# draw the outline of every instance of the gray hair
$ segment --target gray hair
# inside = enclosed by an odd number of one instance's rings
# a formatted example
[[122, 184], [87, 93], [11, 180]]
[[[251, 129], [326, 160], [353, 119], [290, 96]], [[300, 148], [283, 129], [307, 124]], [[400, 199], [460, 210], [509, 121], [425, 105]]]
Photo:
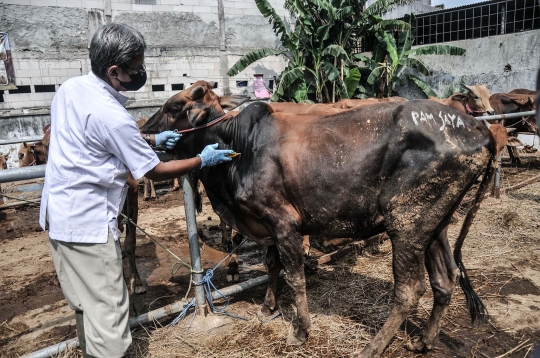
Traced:
[[135, 56], [142, 54], [146, 48], [146, 44], [144, 38], [139, 31], [129, 26], [118, 23], [112, 23], [103, 26], [98, 29], [92, 38], [89, 51], [89, 55], [91, 62], [91, 68], [93, 73], [100, 78], [104, 78], [107, 70], [111, 66], [116, 65], [122, 68], [126, 68]]

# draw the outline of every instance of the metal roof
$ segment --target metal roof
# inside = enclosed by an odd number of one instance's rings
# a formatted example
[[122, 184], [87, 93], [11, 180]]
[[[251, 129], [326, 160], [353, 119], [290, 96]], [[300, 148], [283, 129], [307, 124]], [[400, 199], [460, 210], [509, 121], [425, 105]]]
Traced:
[[448, 8], [420, 14], [417, 15], [417, 17], [425, 16], [442, 13], [458, 10], [460, 10], [481, 6], [505, 2], [510, 1], [508, 0], [487, 0], [489, 1], [485, 1], [456, 7]]

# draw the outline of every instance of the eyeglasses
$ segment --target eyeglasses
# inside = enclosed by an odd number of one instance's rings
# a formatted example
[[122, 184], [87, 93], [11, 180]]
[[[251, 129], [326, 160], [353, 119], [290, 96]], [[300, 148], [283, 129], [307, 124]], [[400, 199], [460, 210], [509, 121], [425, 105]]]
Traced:
[[142, 74], [146, 72], [146, 67], [144, 61], [143, 64], [142, 64], [140, 69], [135, 69], [128, 66], [126, 66], [124, 67], [133, 71], [136, 71], [138, 75], [139, 74]]

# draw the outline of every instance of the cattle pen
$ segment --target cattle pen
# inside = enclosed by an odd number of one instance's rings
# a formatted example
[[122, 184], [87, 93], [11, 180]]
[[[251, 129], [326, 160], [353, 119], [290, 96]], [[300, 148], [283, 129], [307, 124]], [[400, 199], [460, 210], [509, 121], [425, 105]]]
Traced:
[[[168, 316], [180, 312], [185, 306], [186, 302], [174, 302], [158, 309], [152, 310], [145, 314], [131, 320], [132, 327], [139, 327], [142, 323], [155, 322], [161, 319], [166, 315]], [[1, 177], [4, 173], [0, 172], [0, 183], [17, 180], [13, 178], [20, 178], [25, 179], [41, 177], [44, 173], [44, 167], [29, 167], [31, 168], [17, 169], [10, 173], [5, 173], [5, 177]], [[46, 357], [60, 352], [65, 349], [69, 349], [77, 345], [76, 338], [47, 347], [41, 350], [27, 355], [29, 357]], [[266, 277], [262, 276], [221, 290], [223, 294], [229, 295], [241, 292], [242, 290], [266, 283]], [[517, 273], [509, 276], [499, 272], [497, 278], [502, 277], [511, 284], [518, 282], [518, 287], [527, 287], [529, 281], [518, 281], [523, 277], [517, 278]], [[527, 341], [524, 339], [517, 341], [514, 346], [507, 349], [508, 351], [514, 347], [520, 353], [524, 353], [531, 348], [531, 341]], [[510, 228], [516, 224], [510, 214], [507, 220]], [[188, 223], [187, 228], [188, 237], [191, 239], [197, 232], [190, 231]], [[537, 307], [534, 299], [529, 307]], [[530, 281], [533, 286], [539, 284], [534, 281]], [[188, 210], [186, 207], [186, 221], [188, 218]], [[505, 283], [499, 291], [504, 291]], [[184, 205], [189, 206], [184, 199]], [[220, 298], [214, 294], [214, 299]], [[531, 308], [532, 312], [537, 312]], [[166, 158], [161, 155], [164, 160]], [[482, 352], [481, 349], [478, 353]]]

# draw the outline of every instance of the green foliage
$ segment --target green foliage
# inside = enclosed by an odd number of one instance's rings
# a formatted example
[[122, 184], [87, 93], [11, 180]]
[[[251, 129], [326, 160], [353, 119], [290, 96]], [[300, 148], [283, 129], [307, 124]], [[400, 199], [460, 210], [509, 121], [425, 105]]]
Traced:
[[[405, 83], [404, 80], [408, 78], [413, 83], [421, 89], [426, 96], [432, 96], [437, 97], [437, 95], [430, 86], [414, 73], [418, 73], [427, 76], [431, 74], [426, 65], [420, 59], [410, 56], [427, 55], [448, 55], [459, 56], [465, 54], [465, 49], [454, 46], [444, 45], [430, 45], [412, 49], [414, 38], [413, 32], [415, 21], [414, 15], [407, 15], [404, 20], [411, 25], [408, 30], [399, 33], [397, 42], [393, 35], [384, 30], [377, 31], [375, 35], [376, 39], [371, 59], [365, 57], [360, 55], [354, 56], [359, 60], [363, 61], [370, 72], [366, 82], [371, 86], [372, 94], [378, 97], [388, 97], [394, 95], [396, 85]], [[382, 1], [377, 1], [374, 5], [380, 2]]]
[[[272, 100], [307, 101], [314, 99], [318, 102], [338, 100], [342, 98], [365, 97], [367, 92], [360, 84], [360, 68], [352, 61], [359, 39], [379, 32], [391, 44], [392, 39], [383, 32], [410, 29], [409, 23], [399, 20], [383, 20], [379, 15], [387, 11], [396, 5], [412, 2], [414, 0], [380, 0], [364, 9], [367, 0], [285, 0], [285, 7], [296, 21], [291, 28], [277, 13], [267, 0], [255, 0], [259, 10], [272, 26], [274, 32], [281, 42], [281, 46], [276, 49], [263, 49], [252, 51], [241, 58], [227, 73], [232, 76], [236, 75], [253, 63], [268, 56], [282, 55], [287, 57], [289, 64], [279, 77]], [[398, 58], [397, 53], [393, 53], [394, 58]]]

